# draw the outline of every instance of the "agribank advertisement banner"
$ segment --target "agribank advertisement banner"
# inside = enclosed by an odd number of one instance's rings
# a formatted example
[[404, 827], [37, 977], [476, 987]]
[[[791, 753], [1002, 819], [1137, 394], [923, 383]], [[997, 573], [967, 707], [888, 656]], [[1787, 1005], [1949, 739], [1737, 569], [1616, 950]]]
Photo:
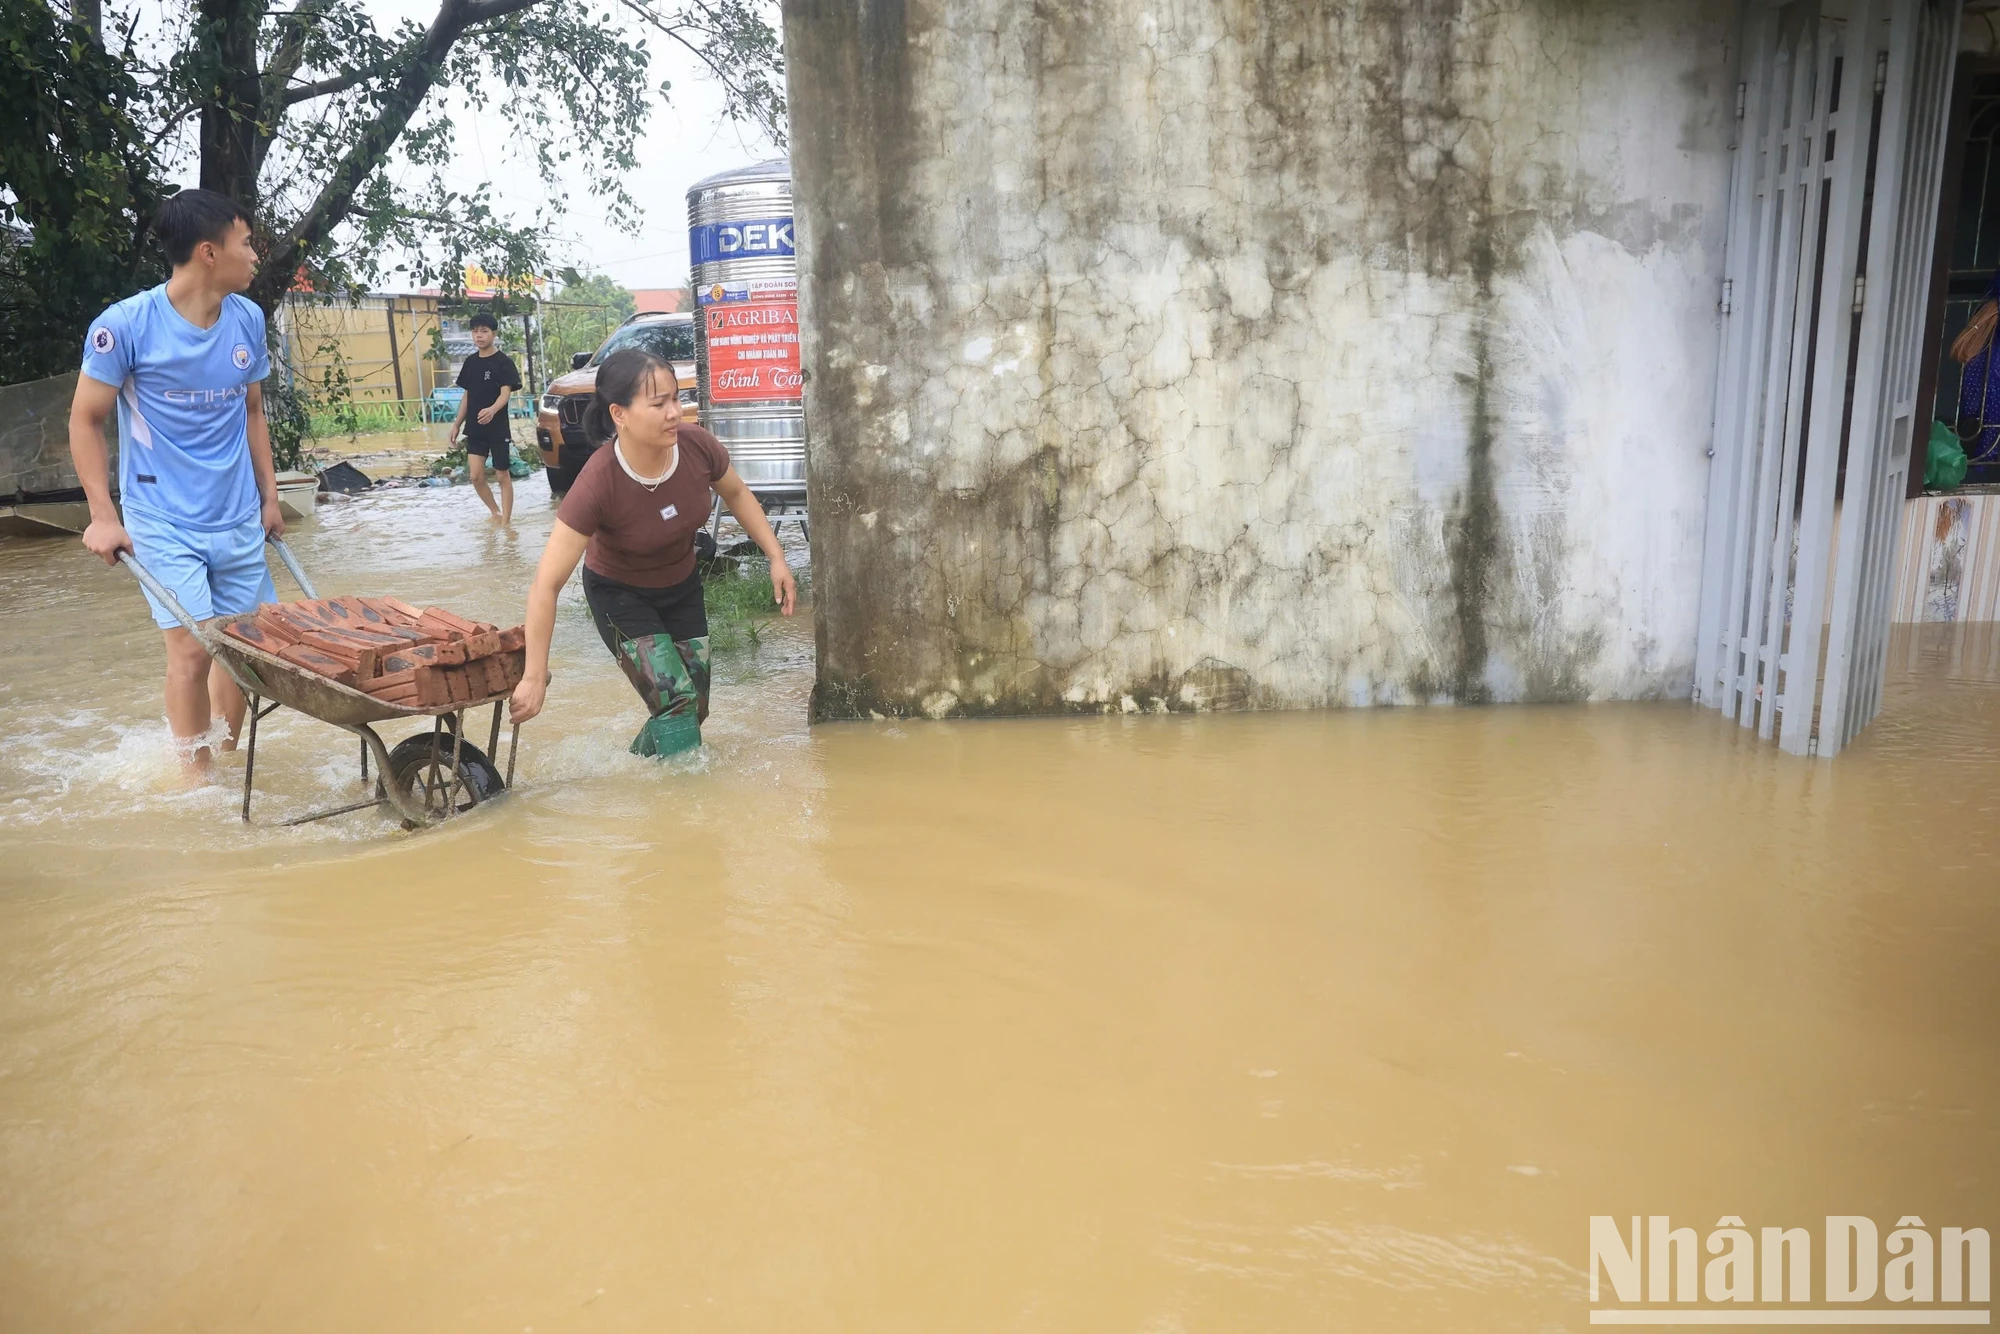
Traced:
[[706, 337], [709, 401], [719, 403], [767, 400], [802, 400], [802, 382], [797, 319], [797, 289], [795, 280], [777, 280], [749, 283], [713, 284], [698, 293]]

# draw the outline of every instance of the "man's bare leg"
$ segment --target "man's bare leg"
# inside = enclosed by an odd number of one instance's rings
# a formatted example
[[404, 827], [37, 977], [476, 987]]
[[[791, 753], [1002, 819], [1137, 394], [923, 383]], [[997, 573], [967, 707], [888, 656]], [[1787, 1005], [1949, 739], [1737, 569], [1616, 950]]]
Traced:
[[220, 662], [213, 662], [208, 675], [208, 694], [212, 720], [217, 717], [225, 719], [228, 725], [228, 736], [219, 743], [224, 752], [233, 752], [240, 736], [247, 707], [247, 701], [240, 688]]
[[511, 470], [503, 470], [499, 472], [498, 479], [501, 502], [500, 518], [503, 525], [511, 523], [511, 515], [514, 499]]
[[486, 458], [479, 454], [468, 452], [468, 465], [471, 481], [476, 491], [494, 519], [499, 519], [500, 512], [486, 478]]
[[[164, 696], [169, 725], [184, 774], [191, 779], [203, 779], [212, 772], [213, 759], [205, 742], [211, 727], [210, 656], [193, 634], [181, 626], [164, 631], [167, 661]], [[241, 705], [239, 692], [239, 721]]]

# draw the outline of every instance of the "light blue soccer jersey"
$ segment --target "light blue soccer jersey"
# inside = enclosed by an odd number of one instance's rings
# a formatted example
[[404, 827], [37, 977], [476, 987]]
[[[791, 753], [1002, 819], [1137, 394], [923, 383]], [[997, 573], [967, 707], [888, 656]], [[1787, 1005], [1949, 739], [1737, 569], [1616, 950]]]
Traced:
[[112, 305], [91, 324], [85, 340], [82, 374], [119, 389], [121, 505], [186, 529], [213, 533], [232, 528], [258, 515], [261, 501], [246, 438], [248, 388], [269, 374], [264, 315], [256, 305], [240, 295], [227, 295], [215, 326], [200, 330], [174, 309], [162, 285]]

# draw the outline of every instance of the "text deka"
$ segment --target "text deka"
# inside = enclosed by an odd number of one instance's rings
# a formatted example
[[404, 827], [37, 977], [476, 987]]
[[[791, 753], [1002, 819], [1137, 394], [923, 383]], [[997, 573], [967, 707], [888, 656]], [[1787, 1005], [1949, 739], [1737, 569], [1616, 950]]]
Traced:
[[690, 230], [690, 259], [696, 265], [734, 258], [757, 256], [792, 256], [794, 252], [793, 219], [784, 217], [757, 220], [706, 224]]
[[716, 231], [716, 248], [722, 253], [790, 253], [793, 248], [792, 222], [787, 221], [766, 223], [751, 223], [740, 226], [730, 225], [719, 226]]
[[[1807, 1228], [1762, 1227], [1754, 1232], [1737, 1216], [1724, 1216], [1701, 1244], [1693, 1227], [1673, 1227], [1668, 1216], [1652, 1216], [1642, 1221], [1632, 1216], [1629, 1246], [1614, 1216], [1591, 1216], [1589, 1224], [1589, 1300], [1598, 1302], [1600, 1273], [1609, 1280], [1617, 1301], [1811, 1302], [1812, 1240]], [[1867, 1303], [1880, 1294], [1892, 1302], [1990, 1302], [1990, 1238], [1985, 1228], [1942, 1227], [1935, 1239], [1918, 1216], [1902, 1216], [1886, 1238], [1887, 1263], [1882, 1264], [1878, 1226], [1866, 1216], [1825, 1217], [1822, 1301], [1833, 1303]], [[1698, 1244], [1710, 1256], [1697, 1289]]]

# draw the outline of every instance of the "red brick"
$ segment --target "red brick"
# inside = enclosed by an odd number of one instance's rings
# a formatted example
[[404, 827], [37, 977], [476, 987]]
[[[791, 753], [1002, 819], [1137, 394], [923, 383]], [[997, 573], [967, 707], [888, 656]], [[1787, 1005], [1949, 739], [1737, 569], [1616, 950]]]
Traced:
[[301, 644], [287, 646], [276, 655], [283, 660], [345, 685], [355, 685], [357, 678], [352, 666], [343, 660], [308, 646]]
[[224, 635], [273, 654], [286, 645], [286, 642], [269, 633], [253, 621], [237, 621], [224, 626]]
[[478, 623], [468, 620], [442, 608], [434, 607], [426, 607], [421, 618], [440, 621], [466, 636], [478, 633], [480, 628]]
[[260, 619], [269, 622], [280, 622], [292, 629], [295, 635], [326, 628], [324, 623], [295, 604], [276, 604], [259, 610]]
[[410, 645], [392, 651], [381, 659], [381, 670], [385, 672], [397, 672], [414, 669], [419, 666], [437, 665], [439, 648], [432, 644]]
[[425, 707], [441, 707], [450, 704], [450, 692], [443, 675], [444, 669], [431, 666], [420, 666], [414, 669], [413, 677], [420, 703]]
[[258, 611], [256, 621], [258, 628], [281, 643], [285, 644], [298, 642], [301, 632], [280, 614], [275, 607], [268, 605]]
[[328, 632], [356, 645], [391, 650], [400, 648], [410, 642], [405, 637], [358, 626], [357, 627], [332, 630]]
[[490, 656], [478, 659], [468, 665], [468, 674], [473, 683], [475, 698], [485, 700], [505, 692], [507, 688], [495, 659]]
[[469, 660], [486, 656], [500, 650], [500, 638], [497, 631], [489, 631], [469, 636], [464, 642], [465, 658]]

